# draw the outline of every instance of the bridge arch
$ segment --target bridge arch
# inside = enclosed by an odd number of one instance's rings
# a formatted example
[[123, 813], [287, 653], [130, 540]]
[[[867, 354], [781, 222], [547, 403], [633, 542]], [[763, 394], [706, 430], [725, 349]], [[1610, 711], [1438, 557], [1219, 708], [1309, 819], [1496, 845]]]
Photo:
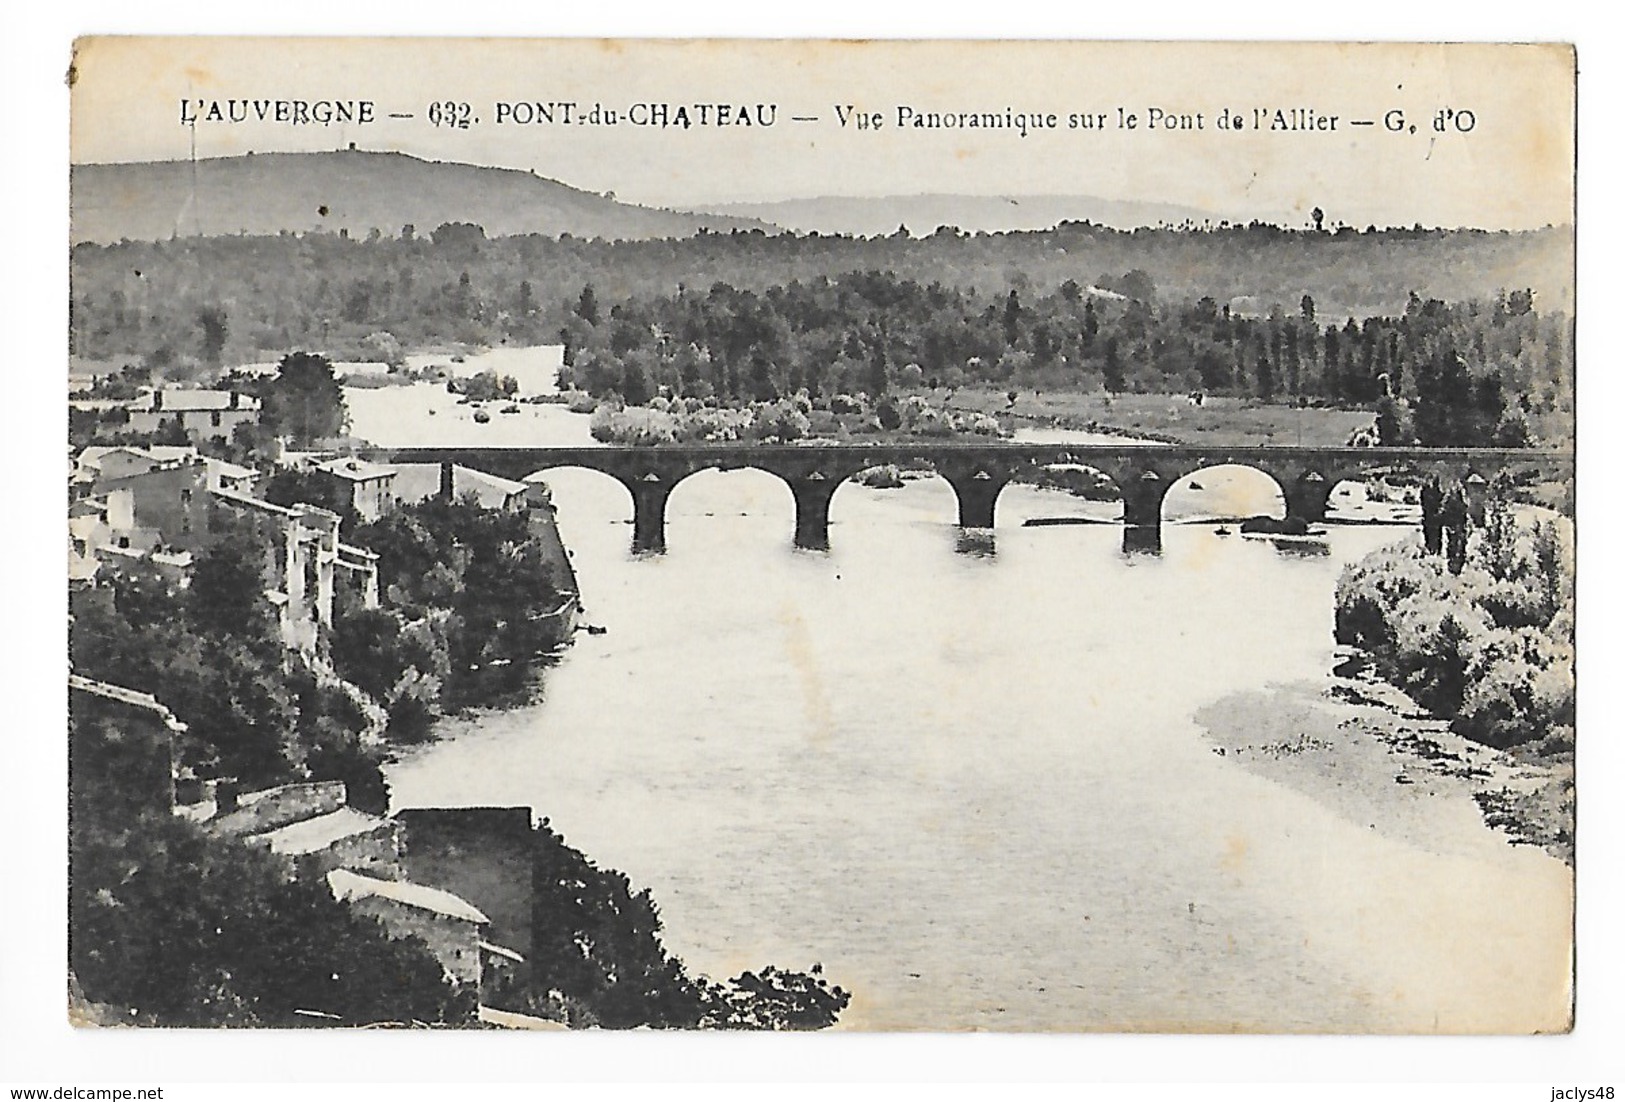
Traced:
[[1127, 527], [1155, 527], [1161, 524], [1164, 495], [1180, 480], [1209, 467], [1233, 463], [1258, 469], [1274, 478], [1285, 496], [1287, 513], [1311, 522], [1323, 519], [1331, 492], [1341, 480], [1380, 466], [1403, 466], [1458, 482], [1475, 472], [1486, 483], [1502, 470], [1529, 471], [1546, 478], [1573, 481], [1573, 453], [1471, 448], [1446, 449], [1258, 446], [1196, 447], [1185, 445], [1066, 445], [954, 440], [783, 447], [730, 444], [676, 445], [665, 447], [418, 447], [375, 449], [365, 454], [379, 462], [461, 464], [514, 479], [536, 470], [583, 466], [617, 478], [633, 497], [634, 546], [646, 550], [663, 550], [665, 504], [673, 486], [697, 469], [752, 466], [778, 476], [789, 485], [796, 505], [796, 543], [806, 547], [827, 547], [829, 503], [840, 483], [862, 467], [927, 459], [956, 492], [959, 524], [972, 529], [992, 527], [999, 493], [1020, 472], [1072, 461], [1100, 470], [1120, 489]]
[[1281, 519], [1288, 515], [1288, 495], [1280, 475], [1257, 465], [1237, 463], [1218, 463], [1198, 468], [1171, 481], [1165, 488], [1159, 507], [1159, 520], [1179, 519], [1225, 521], [1265, 515]]
[[[570, 462], [537, 468], [519, 479], [529, 484], [541, 483], [546, 486], [556, 512], [563, 515], [565, 524], [574, 527], [581, 523], [576, 519], [584, 514], [607, 517], [607, 523], [618, 525], [633, 524], [636, 533], [637, 492], [625, 477], [593, 465]], [[641, 550], [634, 539], [634, 550]]]
[[1121, 521], [1124, 504], [1123, 490], [1118, 480], [1121, 472], [1114, 472], [1109, 464], [1097, 464], [1080, 461], [1076, 457], [1062, 456], [1055, 462], [1037, 462], [1012, 476], [1011, 485], [1026, 485], [1099, 505], [1088, 518], [1104, 522]]
[[664, 506], [667, 517], [673, 510], [672, 499], [677, 498], [679, 510], [698, 508], [708, 516], [717, 513], [740, 511], [740, 515], [783, 514], [786, 504], [799, 511], [800, 497], [794, 484], [783, 473], [765, 465], [748, 463], [722, 466], [697, 466], [670, 481]]
[[[938, 471], [931, 469], [912, 469], [906, 460], [902, 463], [881, 463], [864, 466], [841, 478], [831, 477], [825, 484], [829, 497], [825, 509], [826, 525], [850, 520], [866, 511], [869, 502], [878, 502], [886, 508], [896, 509], [899, 505], [886, 499], [892, 495], [906, 495], [909, 502], [917, 508], [916, 517], [935, 523], [956, 523], [959, 511], [958, 497], [951, 482]], [[866, 482], [863, 477], [870, 471], [876, 472], [874, 482]], [[897, 482], [890, 482], [889, 472], [895, 472]]]

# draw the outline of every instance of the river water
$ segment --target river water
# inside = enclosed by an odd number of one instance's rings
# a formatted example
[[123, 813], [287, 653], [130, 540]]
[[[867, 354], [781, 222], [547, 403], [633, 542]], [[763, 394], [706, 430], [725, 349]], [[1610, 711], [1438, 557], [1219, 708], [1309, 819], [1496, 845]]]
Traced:
[[[589, 619], [608, 633], [579, 636], [528, 708], [444, 720], [436, 742], [408, 753], [388, 771], [396, 806], [528, 805], [598, 862], [623, 870], [661, 904], [667, 945], [695, 970], [718, 978], [767, 964], [803, 969], [816, 962], [856, 996], [842, 1023], [856, 1028], [1398, 1030], [1498, 1028], [1550, 991], [1564, 948], [1515, 901], [1567, 899], [1568, 869], [1538, 851], [1513, 848], [1483, 828], [1473, 807], [1441, 810], [1437, 846], [1400, 841], [1215, 755], [1192, 718], [1200, 707], [1234, 691], [1324, 676], [1332, 661], [1332, 593], [1341, 565], [1404, 533], [1391, 527], [1334, 528], [1328, 554], [1308, 556], [1193, 525], [1165, 525], [1161, 554], [1125, 554], [1117, 525], [1021, 526], [1027, 517], [1101, 517], [1104, 507], [1025, 486], [1006, 488], [992, 537], [959, 533], [951, 487], [932, 477], [884, 491], [844, 483], [833, 498], [830, 552], [794, 551], [790, 491], [760, 471], [703, 472], [680, 483], [670, 499], [666, 555], [631, 555], [628, 493], [605, 475], [569, 469], [548, 476]], [[448, 414], [408, 416], [406, 390], [349, 392], [356, 431], [386, 444], [447, 442]], [[526, 407], [523, 416], [576, 417], [556, 408]]]

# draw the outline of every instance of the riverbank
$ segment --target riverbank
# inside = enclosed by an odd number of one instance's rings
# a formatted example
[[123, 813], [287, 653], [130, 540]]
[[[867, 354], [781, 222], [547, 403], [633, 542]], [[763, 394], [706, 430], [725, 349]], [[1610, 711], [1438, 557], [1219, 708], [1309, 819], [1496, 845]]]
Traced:
[[954, 392], [948, 404], [955, 412], [998, 416], [1000, 422], [1200, 446], [1343, 446], [1355, 430], [1371, 424], [1374, 414], [1365, 410], [1263, 403], [1246, 398], [1206, 396], [1198, 406], [1185, 394], [1108, 394], [1103, 392], [1019, 391], [1012, 402], [1007, 391], [996, 388], [964, 387]]
[[1574, 859], [1573, 762], [1541, 760], [1477, 744], [1451, 732], [1447, 721], [1430, 717], [1404, 694], [1358, 666], [1350, 652], [1339, 652], [1344, 661], [1324, 683], [1300, 681], [1227, 696], [1199, 710], [1195, 716], [1216, 753], [1243, 768], [1307, 795], [1348, 819], [1374, 831], [1431, 850], [1450, 833], [1443, 824], [1474, 805], [1485, 826], [1515, 845], [1536, 846], [1572, 866]]

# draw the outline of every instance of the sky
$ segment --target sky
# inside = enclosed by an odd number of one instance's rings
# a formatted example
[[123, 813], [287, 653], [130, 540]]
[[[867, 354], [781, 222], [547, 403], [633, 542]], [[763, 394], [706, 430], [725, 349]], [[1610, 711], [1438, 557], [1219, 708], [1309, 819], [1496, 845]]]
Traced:
[[[562, 40], [103, 38], [80, 43], [72, 101], [72, 158], [78, 162], [186, 159], [195, 136], [198, 157], [357, 147], [522, 169], [636, 203], [683, 206], [835, 195], [1079, 195], [1185, 205], [1225, 218], [1303, 225], [1319, 207], [1329, 223], [1518, 229], [1573, 221], [1574, 54], [1563, 46], [976, 42], [858, 42]], [[210, 105], [233, 100], [372, 100], [378, 121], [343, 125], [208, 121]], [[698, 121], [700, 104], [745, 108], [752, 125], [654, 126], [654, 103]], [[521, 122], [543, 103], [632, 114], [615, 124]], [[899, 125], [932, 114], [1026, 115], [1028, 129]], [[428, 104], [449, 102], [451, 115], [468, 119], [467, 127], [432, 124]], [[758, 106], [776, 108], [773, 125], [761, 126]]]

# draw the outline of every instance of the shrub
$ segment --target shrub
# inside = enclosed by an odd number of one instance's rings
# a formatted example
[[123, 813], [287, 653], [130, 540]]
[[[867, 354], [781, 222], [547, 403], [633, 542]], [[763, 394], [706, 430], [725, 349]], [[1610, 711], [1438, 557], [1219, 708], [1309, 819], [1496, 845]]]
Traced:
[[1467, 542], [1467, 561], [1457, 576], [1441, 556], [1427, 554], [1417, 538], [1374, 552], [1345, 569], [1336, 589], [1336, 637], [1339, 643], [1363, 647], [1373, 654], [1378, 670], [1431, 712], [1451, 720], [1452, 728], [1466, 737], [1500, 748], [1534, 743], [1542, 752], [1562, 753], [1571, 747], [1574, 716], [1572, 545], [1552, 523], [1519, 523], [1503, 503], [1490, 506], [1484, 527]]

